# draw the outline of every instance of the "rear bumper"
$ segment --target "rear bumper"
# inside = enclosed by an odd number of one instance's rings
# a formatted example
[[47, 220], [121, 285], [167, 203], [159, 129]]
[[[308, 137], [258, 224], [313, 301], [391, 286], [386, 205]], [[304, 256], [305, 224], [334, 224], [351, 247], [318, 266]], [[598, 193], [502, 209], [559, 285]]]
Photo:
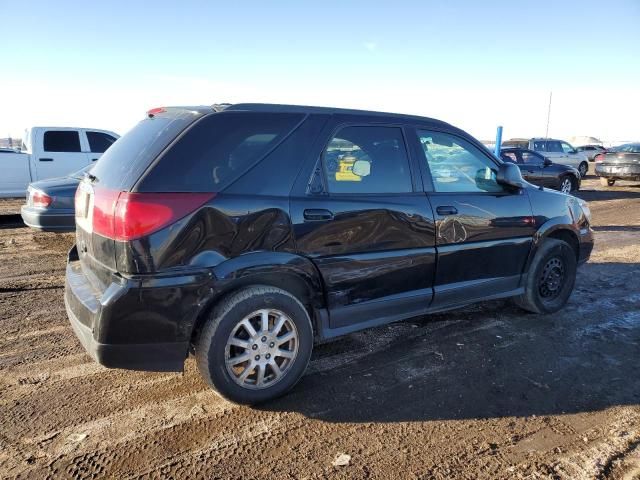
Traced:
[[629, 180], [640, 180], [640, 165], [634, 164], [622, 164], [620, 165], [596, 163], [595, 172], [597, 176], [614, 179]]
[[[202, 304], [197, 301], [191, 302], [188, 293], [193, 290], [200, 291], [199, 277], [192, 275], [159, 279], [133, 279], [117, 278], [102, 291], [96, 291], [81, 268], [75, 245], [70, 252], [66, 270], [65, 293], [65, 307], [72, 329], [89, 355], [96, 361], [106, 367], [151, 371], [182, 371], [190, 346], [191, 333]], [[185, 290], [181, 296], [176, 289], [176, 281]]]
[[25, 224], [30, 227], [45, 231], [62, 232], [73, 232], [75, 229], [75, 221], [74, 210], [70, 209], [58, 210], [49, 210], [31, 207], [24, 204], [21, 208], [21, 215]]
[[72, 328], [87, 353], [98, 363], [109, 368], [119, 368], [132, 370], [155, 371], [182, 371], [188, 345], [173, 343], [161, 344], [106, 344], [98, 342], [94, 339], [92, 329], [81, 323], [72, 310], [65, 294], [65, 305]]

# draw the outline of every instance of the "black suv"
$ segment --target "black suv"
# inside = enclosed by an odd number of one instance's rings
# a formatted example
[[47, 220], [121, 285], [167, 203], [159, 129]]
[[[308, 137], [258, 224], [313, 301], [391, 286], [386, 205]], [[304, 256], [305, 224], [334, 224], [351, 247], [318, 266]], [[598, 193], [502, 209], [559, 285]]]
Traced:
[[77, 241], [67, 261], [65, 301], [71, 324], [87, 351], [104, 366], [159, 371], [181, 371], [186, 357], [193, 351], [203, 377], [224, 396], [236, 402], [254, 404], [283, 394], [299, 380], [307, 366], [315, 338], [326, 339], [370, 327], [488, 299], [514, 297], [517, 304], [532, 312], [549, 313], [561, 309], [572, 292], [577, 265], [587, 260], [593, 247], [589, 210], [582, 200], [555, 192], [538, 189], [523, 181], [518, 166], [496, 159], [484, 146], [464, 132], [441, 121], [413, 116], [313, 107], [243, 104], [220, 111], [206, 107], [157, 108], [111, 147], [79, 185], [76, 195]]

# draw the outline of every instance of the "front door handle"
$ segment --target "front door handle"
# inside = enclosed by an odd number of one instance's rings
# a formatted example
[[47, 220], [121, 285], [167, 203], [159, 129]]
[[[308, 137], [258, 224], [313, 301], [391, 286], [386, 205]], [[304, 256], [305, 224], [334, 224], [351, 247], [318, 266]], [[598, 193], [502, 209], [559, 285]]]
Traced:
[[53, 158], [39, 158], [39, 161], [44, 162], [52, 162], [53, 160]]
[[439, 206], [436, 208], [436, 212], [440, 215], [454, 215], [458, 213], [458, 211], [455, 207], [451, 206]]
[[324, 209], [304, 209], [304, 219], [310, 221], [316, 221], [329, 220], [333, 219], [333, 214], [331, 211]]
[[98, 160], [98, 158], [94, 158], [90, 161], [94, 162]]

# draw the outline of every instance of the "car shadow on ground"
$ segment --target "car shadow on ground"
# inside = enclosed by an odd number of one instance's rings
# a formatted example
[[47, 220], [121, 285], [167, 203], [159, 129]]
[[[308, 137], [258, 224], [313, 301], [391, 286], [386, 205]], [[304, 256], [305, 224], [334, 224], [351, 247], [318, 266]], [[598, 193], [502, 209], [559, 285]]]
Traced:
[[[551, 315], [537, 315], [524, 313], [508, 301], [489, 302], [459, 310], [417, 319], [348, 336], [332, 344], [319, 345], [315, 350], [309, 374], [286, 396], [261, 407], [273, 411], [298, 411], [308, 417], [330, 422], [379, 422], [418, 421], [560, 414], [600, 410], [611, 406], [640, 404], [640, 369], [636, 367], [640, 346], [640, 281], [633, 277], [640, 267], [637, 263], [607, 263], [583, 265], [571, 302], [562, 311]], [[363, 344], [370, 339], [390, 337], [379, 349]], [[613, 292], [604, 297], [602, 291]]]
[[617, 190], [613, 188], [609, 190], [581, 190], [577, 192], [574, 192], [574, 195], [588, 202], [595, 201], [600, 201], [622, 199], [640, 199], [640, 184], [638, 185], [631, 185], [630, 188], [636, 187], [639, 191]]
[[640, 226], [618, 225], [606, 225], [604, 226], [591, 226], [592, 230], [599, 232], [640, 232]]

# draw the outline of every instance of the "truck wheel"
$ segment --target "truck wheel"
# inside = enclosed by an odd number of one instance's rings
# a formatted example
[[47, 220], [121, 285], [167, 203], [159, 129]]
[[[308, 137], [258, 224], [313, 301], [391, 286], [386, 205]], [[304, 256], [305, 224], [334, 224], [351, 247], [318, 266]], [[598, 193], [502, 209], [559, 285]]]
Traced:
[[296, 384], [302, 376], [309, 361], [313, 344], [313, 330], [309, 316], [305, 308], [294, 296], [283, 290], [268, 286], [251, 286], [238, 291], [226, 297], [216, 305], [198, 337], [195, 348], [197, 365], [202, 376], [208, 383], [227, 399], [240, 404], [257, 404], [281, 396]]
[[577, 264], [575, 252], [570, 245], [563, 241], [555, 239], [545, 239], [534, 257], [525, 282], [525, 293], [514, 299], [517, 305], [529, 312], [545, 314], [556, 312], [564, 306], [570, 297], [575, 281]]
[[583, 178], [587, 175], [588, 169], [588, 163], [586, 162], [581, 162], [579, 165], [578, 170], [580, 174], [581, 178]]
[[615, 183], [615, 179], [611, 179], [604, 177], [600, 177], [600, 184], [603, 186], [613, 186]]

